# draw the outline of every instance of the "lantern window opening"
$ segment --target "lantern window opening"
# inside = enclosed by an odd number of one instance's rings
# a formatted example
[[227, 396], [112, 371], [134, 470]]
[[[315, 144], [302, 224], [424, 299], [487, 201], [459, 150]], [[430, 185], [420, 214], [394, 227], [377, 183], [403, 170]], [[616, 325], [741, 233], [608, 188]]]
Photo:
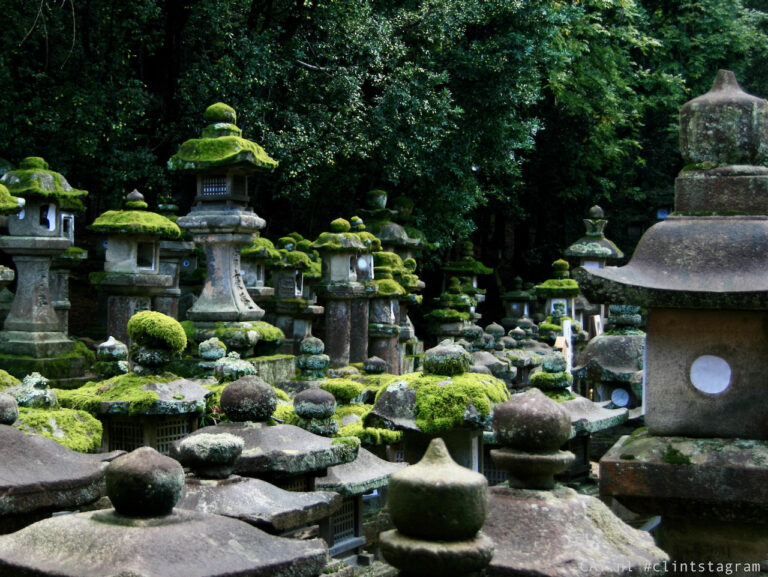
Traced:
[[155, 270], [155, 245], [151, 242], [139, 242], [137, 245], [136, 260], [137, 268], [148, 270]]

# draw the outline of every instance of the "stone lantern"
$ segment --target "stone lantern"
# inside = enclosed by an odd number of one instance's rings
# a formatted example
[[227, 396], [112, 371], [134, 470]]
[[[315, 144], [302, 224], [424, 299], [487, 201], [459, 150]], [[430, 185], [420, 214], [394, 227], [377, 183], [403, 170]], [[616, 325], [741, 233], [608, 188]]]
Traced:
[[126, 196], [125, 210], [104, 212], [88, 228], [95, 233], [106, 235], [107, 243], [103, 273], [91, 273], [90, 282], [108, 294], [108, 312], [107, 333], [124, 342], [128, 343], [127, 322], [135, 313], [144, 310], [151, 310], [152, 297], [161, 294], [172, 285], [173, 277], [168, 274], [161, 274], [160, 259], [160, 239], [174, 240], [181, 237], [181, 232], [177, 225], [164, 216], [145, 210], [147, 205], [142, 194], [135, 190]]
[[[88, 192], [72, 188], [62, 175], [50, 170], [47, 163], [40, 157], [29, 157], [20, 161], [18, 169], [9, 171], [0, 178], [0, 183], [7, 187], [10, 193], [25, 200], [24, 209], [8, 219], [9, 236], [0, 237], [0, 248], [12, 256], [17, 269], [17, 286], [24, 288], [17, 291], [0, 335], [0, 353], [36, 358], [33, 369], [50, 378], [67, 378], [81, 375], [85, 368], [83, 357], [74, 353], [76, 344], [61, 331], [60, 322], [52, 303], [50, 284], [51, 261], [70, 247], [73, 239], [74, 212], [84, 210], [82, 199]], [[64, 374], [58, 368], [64, 355], [72, 359]], [[13, 373], [10, 363], [5, 369]]]
[[264, 303], [275, 294], [275, 288], [267, 285], [267, 279], [266, 264], [268, 260], [279, 258], [279, 253], [270, 239], [256, 235], [251, 242], [241, 250], [241, 257], [242, 275], [249, 294], [254, 302], [260, 305]]
[[504, 293], [501, 297], [503, 302], [506, 315], [502, 320], [502, 324], [506, 330], [511, 330], [515, 328], [519, 319], [525, 317], [529, 317], [531, 313], [529, 304], [532, 299], [530, 293], [523, 288], [523, 279], [519, 276], [514, 279], [513, 289]]
[[768, 400], [764, 366], [768, 348], [765, 330], [768, 316], [768, 169], [764, 166], [768, 152], [768, 102], [742, 92], [732, 72], [720, 70], [711, 91], [683, 105], [680, 114], [680, 145], [685, 167], [675, 181], [676, 213], [650, 228], [641, 239], [629, 264], [621, 268], [579, 269], [577, 277], [585, 293], [592, 301], [632, 303], [648, 309], [644, 393], [647, 433], [620, 440], [601, 461], [601, 493], [616, 498], [635, 511], [662, 515], [659, 542], [675, 560], [720, 564], [706, 569], [710, 576], [732, 572], [722, 562], [764, 562], [768, 553], [768, 497], [764, 489], [768, 478]]
[[187, 312], [187, 318], [193, 321], [197, 330], [212, 328], [215, 322], [235, 322], [258, 321], [265, 313], [251, 298], [242, 277], [240, 261], [240, 251], [266, 223], [248, 205], [248, 177], [259, 171], [274, 169], [278, 165], [257, 143], [242, 138], [242, 131], [235, 125], [236, 115], [235, 110], [223, 103], [211, 105], [205, 112], [204, 117], [210, 124], [203, 129], [201, 138], [185, 141], [168, 163], [169, 170], [194, 173], [196, 177], [196, 196], [190, 213], [176, 221], [180, 227], [191, 232], [194, 242], [203, 246], [206, 255], [207, 273], [202, 292], [195, 303]]
[[[6, 187], [0, 184], [0, 215], [13, 215], [19, 212], [23, 207], [26, 201], [22, 198], [18, 198], [11, 195]], [[0, 290], [3, 290], [15, 277], [13, 270], [7, 267], [0, 266]]]
[[358, 309], [358, 315], [353, 315], [353, 306], [356, 301], [369, 298], [371, 289], [358, 281], [358, 259], [370, 251], [356, 233], [350, 232], [351, 226], [349, 222], [343, 219], [336, 219], [331, 224], [331, 232], [323, 232], [312, 245], [322, 256], [322, 279], [317, 285], [318, 296], [324, 300], [325, 313], [325, 339], [326, 351], [331, 360], [331, 367], [343, 367], [349, 365], [353, 324], [358, 328], [353, 332], [365, 339], [365, 346], [355, 348], [367, 350], [368, 328], [368, 308]]
[[[567, 258], [578, 259], [578, 265], [587, 268], [603, 268], [609, 260], [614, 261], [623, 258], [624, 254], [614, 243], [605, 237], [604, 230], [608, 222], [604, 217], [604, 211], [600, 206], [596, 205], [590, 208], [588, 218], [584, 220], [586, 231], [585, 235], [572, 244], [563, 252]], [[590, 337], [602, 331], [602, 321], [605, 317], [604, 307], [600, 305], [594, 306], [581, 295], [578, 295], [575, 305], [574, 318], [585, 327], [589, 326], [587, 316], [600, 315], [600, 327], [590, 328]]]

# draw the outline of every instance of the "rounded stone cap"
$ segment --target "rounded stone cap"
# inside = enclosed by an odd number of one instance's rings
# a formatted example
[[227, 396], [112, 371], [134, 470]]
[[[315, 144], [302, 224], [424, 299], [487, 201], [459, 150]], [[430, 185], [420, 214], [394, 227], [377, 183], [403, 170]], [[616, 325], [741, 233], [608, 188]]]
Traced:
[[308, 388], [296, 394], [293, 401], [295, 413], [300, 417], [307, 420], [316, 419], [328, 419], [335, 413], [336, 405], [336, 401], [333, 394], [325, 390], [318, 388]]
[[605, 217], [604, 210], [598, 205], [593, 205], [589, 210], [588, 214], [589, 218], [594, 219], [601, 219]]
[[130, 517], [155, 517], [170, 514], [179, 498], [184, 485], [184, 473], [181, 464], [149, 447], [142, 447], [111, 462], [106, 469], [106, 492], [118, 514]]
[[449, 344], [441, 344], [426, 351], [424, 357], [424, 373], [448, 376], [460, 374], [467, 372], [472, 362], [472, 357], [463, 347], [457, 344], [447, 343]]
[[0, 392], [0, 424], [7, 425], [12, 425], [18, 418], [19, 413], [18, 404], [15, 398], [9, 394]]
[[363, 366], [366, 373], [373, 374], [381, 374], [387, 371], [387, 366], [386, 361], [376, 356], [373, 356], [364, 361]]
[[97, 347], [96, 354], [99, 361], [114, 361], [127, 360], [128, 356], [128, 347], [122, 342], [111, 336], [104, 342], [100, 343]]
[[199, 477], [212, 478], [226, 478], [230, 475], [236, 460], [242, 452], [244, 445], [243, 438], [227, 433], [214, 434], [206, 433], [188, 437], [182, 440], [179, 445], [179, 456], [182, 463], [192, 469], [193, 473]]
[[560, 405], [543, 394], [540, 390], [533, 388], [525, 392], [514, 395], [507, 401], [496, 406], [493, 412], [493, 427], [499, 440], [503, 445], [529, 452], [544, 452], [557, 450], [568, 440], [571, 430], [571, 420], [569, 414]]
[[219, 102], [209, 106], [204, 113], [204, 120], [214, 123], [221, 123], [236, 124], [236, 112], [234, 108], [224, 103]]
[[496, 339], [501, 338], [505, 333], [504, 328], [499, 324], [494, 322], [486, 326], [485, 331], [488, 334], [492, 336]]
[[324, 344], [322, 340], [316, 337], [312, 336], [308, 336], [303, 339], [300, 344], [300, 353], [308, 355], [316, 355], [324, 353]]
[[277, 397], [273, 388], [258, 376], [252, 375], [247, 375], [230, 383], [222, 392], [220, 404], [222, 409], [233, 422], [253, 421], [262, 422], [270, 418], [277, 406]]
[[397, 471], [390, 478], [388, 493], [388, 505], [392, 521], [399, 532], [408, 536], [428, 540], [460, 541], [474, 538], [484, 523], [488, 512], [487, 481], [483, 475], [460, 466], [452, 460], [443, 439], [437, 438], [432, 440], [422, 459], [416, 464]]
[[567, 367], [567, 362], [563, 354], [554, 352], [545, 355], [542, 364], [542, 368], [546, 371], [552, 373], [556, 373], [565, 371]]
[[680, 150], [686, 163], [740, 164], [761, 165], [768, 155], [768, 109], [766, 100], [745, 93], [739, 85], [733, 72], [719, 69], [711, 91], [684, 104], [680, 110]]

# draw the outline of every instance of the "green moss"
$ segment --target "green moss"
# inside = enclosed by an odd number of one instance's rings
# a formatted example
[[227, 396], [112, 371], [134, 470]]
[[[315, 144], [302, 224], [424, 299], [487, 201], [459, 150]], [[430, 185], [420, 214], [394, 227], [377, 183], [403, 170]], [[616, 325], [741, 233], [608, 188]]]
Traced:
[[308, 254], [300, 251], [289, 251], [281, 248], [278, 252], [278, 257], [268, 259], [266, 263], [268, 267], [275, 268], [286, 268], [302, 270], [302, 271], [310, 269], [312, 265], [312, 261]]
[[370, 252], [381, 250], [382, 247], [380, 239], [368, 231], [363, 230], [356, 233], [358, 237], [365, 246]]
[[21, 208], [21, 206], [19, 198], [12, 196], [6, 187], [0, 184], [0, 215], [5, 215], [16, 214]]
[[4, 389], [10, 386], [17, 386], [21, 384], [21, 380], [15, 377], [4, 370], [0, 369], [0, 390]]
[[683, 454], [680, 450], [675, 448], [668, 444], [663, 454], [663, 461], [670, 464], [688, 465], [692, 463], [689, 457]]
[[234, 135], [206, 137], [188, 140], [181, 145], [177, 153], [168, 160], [168, 170], [175, 171], [187, 170], [198, 171], [218, 167], [243, 166], [272, 170], [278, 166], [278, 162], [271, 158], [262, 147], [254, 142]]
[[382, 373], [384, 374], [372, 375], [367, 374], [363, 376], [362, 381], [365, 390], [378, 391], [389, 384], [393, 381], [399, 379], [399, 376], [386, 373]]
[[62, 175], [48, 169], [48, 164], [41, 157], [28, 157], [19, 162], [19, 168], [5, 173], [0, 179], [0, 183], [5, 185], [11, 195], [27, 198], [38, 198], [57, 202], [60, 208], [65, 210], [82, 211], [86, 208], [81, 199], [88, 195], [87, 191], [72, 188]]
[[155, 311], [141, 311], [131, 317], [127, 324], [127, 332], [134, 343], [149, 348], [158, 348], [171, 351], [175, 353], [180, 353], [187, 347], [187, 338], [184, 329], [176, 319]]
[[361, 395], [364, 389], [363, 385], [357, 382], [347, 379], [340, 378], [336, 379], [330, 379], [325, 381], [320, 384], [320, 388], [329, 392], [335, 397], [338, 402], [346, 404]]
[[403, 433], [400, 431], [395, 431], [387, 429], [371, 427], [366, 427], [360, 422], [355, 422], [340, 428], [339, 434], [348, 437], [356, 437], [364, 446], [374, 446], [395, 444], [402, 440]]
[[102, 214], [87, 228], [94, 232], [102, 234], [123, 234], [156, 236], [169, 239], [177, 239], [181, 237], [181, 229], [172, 221], [157, 213], [138, 210], [117, 211], [113, 210]]
[[548, 279], [545, 282], [534, 287], [537, 294], [545, 297], [552, 296], [575, 296], [579, 294], [579, 285], [574, 279], [566, 278], [559, 279]]
[[250, 323], [253, 328], [260, 334], [260, 340], [281, 345], [285, 340], [285, 336], [282, 330], [264, 321], [255, 321]]
[[102, 432], [102, 425], [100, 421], [85, 411], [69, 409], [35, 409], [22, 407], [19, 411], [19, 417], [14, 426], [22, 431], [39, 435], [53, 440], [72, 450], [82, 452], [97, 452], [101, 446]]
[[130, 200], [125, 202], [125, 208], [133, 210], [144, 210], [148, 209], [149, 204], [142, 200]]
[[190, 320], [186, 320], [181, 322], [180, 324], [185, 334], [187, 341], [188, 347], [195, 344], [195, 334], [196, 330], [195, 327], [194, 322]]
[[56, 390], [61, 407], [84, 410], [94, 415], [99, 415], [101, 402], [110, 401], [122, 401], [129, 403], [128, 414], [142, 414], [150, 409], [158, 399], [158, 395], [154, 392], [141, 389], [144, 385], [155, 383], [167, 383], [179, 378], [175, 375], [166, 373], [166, 375], [143, 377], [131, 372], [99, 382], [89, 382], [80, 388], [71, 390]]
[[330, 223], [330, 228], [331, 232], [336, 233], [340, 233], [349, 232], [351, 229], [351, 225], [349, 221], [345, 219], [341, 218], [337, 218]]
[[236, 118], [237, 118], [235, 109], [225, 103], [219, 102], [209, 106], [204, 113], [204, 120], [211, 122], [216, 122], [236, 124]]
[[280, 252], [275, 248], [273, 243], [266, 238], [258, 236], [254, 238], [250, 244], [241, 250], [241, 255], [249, 257], [269, 259], [280, 259]]
[[443, 267], [443, 271], [452, 272], [463, 275], [489, 275], [493, 273], [493, 269], [484, 265], [473, 258], [466, 258], [459, 261], [450, 262]]
[[574, 400], [576, 398], [574, 394], [567, 390], [559, 390], [557, 391], [553, 390], [543, 391], [543, 393], [549, 398], [557, 402], [561, 402]]
[[[484, 422], [490, 419], [492, 406], [505, 401], [509, 398], [509, 393], [504, 382], [490, 375], [474, 373], [466, 373], [450, 377], [420, 373], [411, 373], [398, 377], [397, 381], [403, 381], [408, 387], [416, 391], [414, 414], [416, 425], [426, 434], [439, 434], [464, 425], [466, 412], [472, 406]], [[383, 386], [377, 394], [377, 400], [387, 389]]]
[[286, 424], [290, 424], [297, 425], [300, 419], [293, 410], [293, 404], [288, 404], [278, 403], [277, 407], [273, 414], [273, 417]]
[[365, 245], [356, 233], [346, 232], [341, 232], [337, 233], [331, 232], [323, 232], [318, 237], [316, 241], [311, 245], [314, 249], [331, 252], [358, 252], [367, 250]]
[[[52, 380], [71, 377], [72, 365], [82, 363], [86, 368], [91, 366], [95, 360], [95, 354], [82, 341], [75, 341], [72, 351], [58, 357], [49, 358], [45, 360], [45, 376]], [[39, 360], [33, 356], [0, 354], [0, 364], [14, 377], [21, 378], [35, 371], [40, 372]]]
[[87, 258], [87, 250], [79, 247], [74, 246], [70, 246], [66, 251], [57, 257], [72, 260], [81, 260]]
[[425, 315], [425, 318], [437, 322], [442, 323], [457, 322], [469, 320], [470, 316], [470, 313], [465, 311], [459, 311], [448, 308], [443, 308], [441, 309], [436, 309]]
[[561, 372], [551, 373], [543, 371], [539, 371], [530, 375], [530, 382], [531, 386], [541, 389], [543, 391], [562, 389], [569, 387], [573, 383], [573, 378], [571, 374], [566, 372]]
[[331, 445], [345, 445], [350, 448], [355, 449], [359, 449], [361, 442], [357, 437], [339, 437], [332, 440]]
[[383, 296], [399, 296], [407, 294], [405, 290], [399, 283], [397, 283], [394, 279], [379, 279], [371, 281], [371, 284], [377, 288], [378, 295]]

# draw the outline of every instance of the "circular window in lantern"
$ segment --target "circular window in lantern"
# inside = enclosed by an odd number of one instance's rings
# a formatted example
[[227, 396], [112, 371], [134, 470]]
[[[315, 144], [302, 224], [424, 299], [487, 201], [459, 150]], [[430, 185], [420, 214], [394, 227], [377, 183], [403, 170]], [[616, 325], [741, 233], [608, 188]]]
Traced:
[[732, 371], [730, 365], [723, 359], [717, 356], [711, 355], [704, 355], [699, 357], [692, 363], [690, 371], [690, 378], [691, 382], [696, 389], [707, 394], [718, 394], [724, 392], [731, 384]]
[[628, 406], [630, 402], [630, 395], [628, 391], [622, 388], [617, 388], [612, 391], [611, 397], [611, 402], [617, 407], [623, 408]]

